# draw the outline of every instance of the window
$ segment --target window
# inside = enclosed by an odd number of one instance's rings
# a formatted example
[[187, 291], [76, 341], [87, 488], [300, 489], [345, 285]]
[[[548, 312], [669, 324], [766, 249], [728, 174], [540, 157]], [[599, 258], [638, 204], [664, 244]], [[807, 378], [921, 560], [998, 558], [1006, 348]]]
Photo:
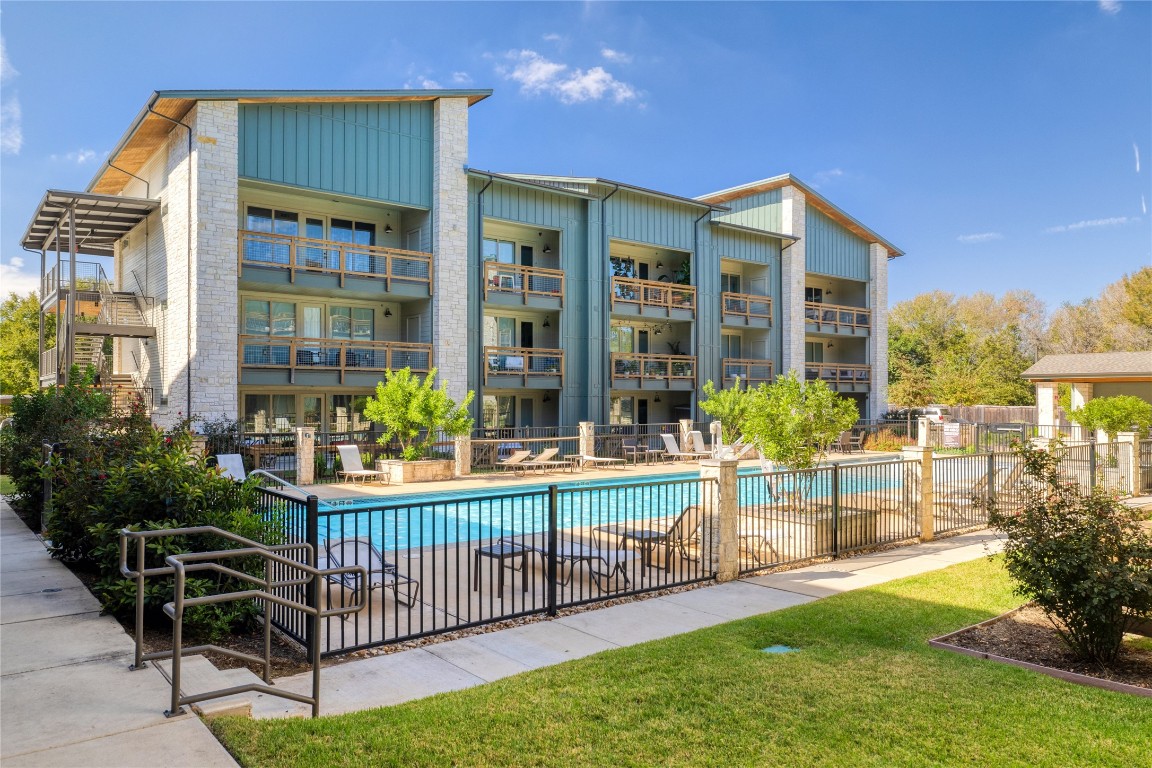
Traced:
[[805, 287], [805, 301], [809, 302], [820, 303], [823, 301], [824, 290], [820, 288]]
[[484, 346], [516, 347], [516, 320], [511, 317], [503, 317], [485, 316], [484, 321]]
[[[248, 210], [246, 225], [249, 230], [256, 232], [276, 235], [295, 236], [299, 234], [299, 217], [297, 213], [250, 206]], [[291, 248], [289, 243], [272, 238], [263, 238], [246, 242], [245, 259], [280, 264], [288, 264]]]
[[726, 358], [738, 359], [742, 357], [741, 350], [741, 344], [742, 340], [739, 334], [722, 334], [722, 342], [721, 357]]
[[245, 300], [244, 305], [244, 314], [243, 323], [244, 333], [258, 335], [294, 336], [296, 327], [295, 314], [295, 304], [286, 302], [274, 302], [255, 300]]
[[503, 396], [485, 395], [483, 399], [482, 414], [484, 428], [498, 428], [515, 426], [514, 412], [515, 408], [515, 396]]
[[824, 359], [824, 344], [821, 342], [805, 342], [805, 360], [809, 363], [822, 363]]
[[610, 329], [610, 352], [623, 353], [628, 353], [633, 352], [635, 348], [634, 335], [634, 328], [627, 326], [612, 326]]
[[487, 238], [483, 240], [482, 251], [482, 256], [485, 261], [492, 261], [505, 264], [515, 264], [515, 243], [510, 241], [504, 241]]
[[741, 293], [741, 275], [729, 273], [721, 273], [721, 292]]
[[329, 431], [336, 433], [363, 432], [371, 429], [371, 423], [363, 418], [363, 411], [368, 395], [331, 395], [330, 400], [329, 423]]
[[329, 306], [329, 318], [330, 338], [335, 339], [361, 341], [371, 341], [374, 337], [374, 310], [370, 308]]
[[612, 397], [610, 401], [610, 424], [617, 425], [630, 425], [635, 423], [635, 398], [629, 397]]

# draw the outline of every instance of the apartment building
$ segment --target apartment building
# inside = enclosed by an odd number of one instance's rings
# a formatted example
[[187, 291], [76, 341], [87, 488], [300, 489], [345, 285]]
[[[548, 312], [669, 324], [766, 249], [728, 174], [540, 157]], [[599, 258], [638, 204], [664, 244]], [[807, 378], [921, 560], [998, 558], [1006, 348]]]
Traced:
[[550, 426], [588, 420], [604, 423], [659, 423], [694, 417], [703, 382], [755, 384], [793, 368], [857, 401], [863, 416], [877, 416], [886, 408], [886, 264], [902, 252], [788, 174], [689, 199], [612, 180], [490, 172], [468, 166], [468, 111], [491, 91], [166, 91], [153, 93], [85, 192], [49, 191], [30, 222], [23, 245], [41, 253], [43, 311], [60, 316], [55, 347], [42, 347], [41, 380], [46, 387], [65, 380], [72, 364], [94, 364], [107, 384], [144, 393], [155, 420], [168, 424], [184, 416], [239, 418], [251, 432], [277, 432], [308, 425], [330, 434], [363, 431], [362, 403], [388, 369], [437, 370], [455, 397], [474, 389], [477, 424], [489, 427]]

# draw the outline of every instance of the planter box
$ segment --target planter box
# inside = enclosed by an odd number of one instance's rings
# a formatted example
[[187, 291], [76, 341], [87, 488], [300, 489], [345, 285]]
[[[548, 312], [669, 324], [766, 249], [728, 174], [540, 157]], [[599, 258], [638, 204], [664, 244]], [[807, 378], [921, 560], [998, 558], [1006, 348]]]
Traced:
[[376, 460], [376, 470], [389, 473], [390, 484], [400, 484], [449, 480], [455, 478], [455, 462], [451, 460], [423, 460], [410, 462], [401, 460]]

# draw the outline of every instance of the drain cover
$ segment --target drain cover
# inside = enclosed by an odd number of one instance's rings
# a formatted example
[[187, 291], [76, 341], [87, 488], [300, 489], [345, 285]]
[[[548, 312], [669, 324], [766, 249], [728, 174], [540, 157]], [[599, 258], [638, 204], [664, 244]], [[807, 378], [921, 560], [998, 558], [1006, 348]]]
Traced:
[[762, 652], [772, 654], [781, 654], [799, 651], [799, 649], [783, 645], [774, 645], [762, 649]]

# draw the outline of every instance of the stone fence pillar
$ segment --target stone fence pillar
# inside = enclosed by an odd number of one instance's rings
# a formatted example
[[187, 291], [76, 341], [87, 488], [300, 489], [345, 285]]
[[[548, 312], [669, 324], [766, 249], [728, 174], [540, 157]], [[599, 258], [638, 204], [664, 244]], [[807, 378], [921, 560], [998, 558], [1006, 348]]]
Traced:
[[682, 451], [690, 451], [694, 450], [689, 439], [689, 433], [692, 431], [693, 423], [692, 419], [682, 419], [678, 421], [680, 426], [679, 444]]
[[315, 480], [315, 430], [311, 427], [297, 427], [296, 431], [296, 463], [297, 471], [296, 484], [301, 486], [313, 484]]
[[1142, 482], [1139, 450], [1140, 452], [1139, 439], [1140, 435], [1135, 432], [1119, 432], [1117, 436], [1117, 443], [1129, 445], [1129, 455], [1126, 460], [1122, 455], [1118, 463], [1122, 472], [1126, 474], [1129, 480], [1126, 491], [1133, 496], [1142, 494]]
[[926, 418], [917, 418], [917, 433], [918, 431], [917, 445], [921, 447], [931, 447], [931, 442], [930, 438], [931, 422]]
[[588, 421], [579, 422], [578, 451], [581, 456], [591, 456], [595, 455], [595, 426], [594, 422]]
[[739, 575], [738, 500], [737, 472], [738, 461], [731, 459], [720, 460], [706, 459], [701, 461], [700, 475], [702, 479], [714, 478], [718, 482], [705, 484], [701, 495], [702, 513], [701, 548], [701, 565], [705, 572], [715, 572], [717, 581], [723, 582], [736, 579]]
[[933, 455], [931, 448], [919, 446], [905, 446], [902, 450], [906, 470], [904, 479], [905, 495], [905, 503], [918, 505], [921, 527], [921, 541], [931, 541], [934, 537]]

